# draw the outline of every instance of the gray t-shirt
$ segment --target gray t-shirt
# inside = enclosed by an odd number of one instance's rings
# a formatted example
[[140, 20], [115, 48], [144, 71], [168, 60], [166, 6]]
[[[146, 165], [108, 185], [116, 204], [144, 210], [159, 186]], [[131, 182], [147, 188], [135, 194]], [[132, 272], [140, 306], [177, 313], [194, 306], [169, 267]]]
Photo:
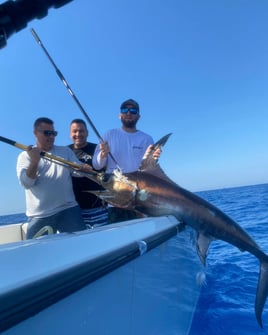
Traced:
[[[72, 186], [72, 170], [62, 165], [57, 164], [42, 157], [38, 163], [37, 178], [33, 179], [27, 176], [26, 171], [30, 164], [30, 158], [25, 150], [18, 156], [17, 165], [17, 174], [20, 184], [25, 188], [26, 202], [26, 215], [29, 217], [34, 217], [41, 218], [53, 215], [61, 211], [78, 205], [75, 199]], [[65, 159], [71, 162], [75, 162], [81, 165], [81, 163], [70, 148], [63, 146], [57, 146], [53, 145], [52, 149], [48, 153]]]

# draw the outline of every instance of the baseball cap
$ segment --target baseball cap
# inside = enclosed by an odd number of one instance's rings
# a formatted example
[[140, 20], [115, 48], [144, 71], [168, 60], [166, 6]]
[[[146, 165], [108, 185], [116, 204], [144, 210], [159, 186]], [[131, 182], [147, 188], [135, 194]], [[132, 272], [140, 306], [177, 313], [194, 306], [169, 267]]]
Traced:
[[120, 109], [125, 107], [129, 105], [133, 106], [133, 107], [137, 108], [138, 112], [139, 110], [139, 105], [136, 101], [132, 99], [129, 99], [125, 101], [121, 104]]

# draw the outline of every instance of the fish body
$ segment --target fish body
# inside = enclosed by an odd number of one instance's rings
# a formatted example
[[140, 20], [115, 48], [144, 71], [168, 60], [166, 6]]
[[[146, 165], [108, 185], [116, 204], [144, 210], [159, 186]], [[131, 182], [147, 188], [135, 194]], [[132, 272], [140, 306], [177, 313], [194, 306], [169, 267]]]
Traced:
[[202, 262], [205, 266], [207, 253], [211, 241], [218, 239], [234, 245], [242, 251], [248, 251], [260, 261], [260, 270], [259, 279], [255, 303], [255, 313], [258, 322], [262, 328], [262, 313], [268, 293], [268, 256], [264, 253], [253, 239], [241, 226], [215, 206], [193, 193], [181, 187], [174, 182], [163, 172], [158, 163], [153, 157], [153, 151], [165, 144], [169, 136], [169, 134], [157, 142], [148, 156], [143, 159], [140, 169], [138, 171], [123, 174], [118, 171], [110, 175], [102, 174], [97, 174], [91, 177], [105, 189], [104, 191], [96, 191], [93, 193], [105, 200], [112, 205], [122, 208], [134, 210], [145, 216], [151, 216], [174, 215], [181, 222], [192, 227], [197, 233], [197, 237], [196, 250]]

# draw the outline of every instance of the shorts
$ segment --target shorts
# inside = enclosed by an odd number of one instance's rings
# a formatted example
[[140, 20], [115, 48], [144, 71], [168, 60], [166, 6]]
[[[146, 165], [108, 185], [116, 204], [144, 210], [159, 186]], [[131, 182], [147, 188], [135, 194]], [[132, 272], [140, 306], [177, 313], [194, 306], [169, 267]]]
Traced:
[[103, 206], [95, 208], [87, 209], [82, 209], [82, 217], [84, 221], [85, 224], [90, 228], [97, 227], [95, 226], [100, 226], [104, 225], [108, 223], [108, 212], [107, 207], [101, 207]]
[[28, 222], [27, 233], [26, 238], [29, 239], [38, 237], [44, 235], [51, 234], [59, 232], [67, 232], [69, 233], [77, 231], [85, 230], [86, 226], [82, 218], [81, 211], [79, 206], [75, 206], [64, 210], [57, 213], [51, 216], [42, 218], [37, 218], [33, 217], [29, 218]]

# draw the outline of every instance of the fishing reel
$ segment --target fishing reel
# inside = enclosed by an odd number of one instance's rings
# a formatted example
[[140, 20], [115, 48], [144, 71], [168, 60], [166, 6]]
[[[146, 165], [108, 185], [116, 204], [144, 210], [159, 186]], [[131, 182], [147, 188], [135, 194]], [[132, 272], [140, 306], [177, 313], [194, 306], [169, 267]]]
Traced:
[[7, 43], [7, 39], [13, 34], [23, 29], [27, 26], [28, 22], [36, 18], [41, 19], [48, 15], [48, 9], [51, 7], [58, 8], [72, 1], [73, 0], [22, 0], [12, 1], [10, 0], [5, 2], [0, 5], [0, 48], [5, 47]]

